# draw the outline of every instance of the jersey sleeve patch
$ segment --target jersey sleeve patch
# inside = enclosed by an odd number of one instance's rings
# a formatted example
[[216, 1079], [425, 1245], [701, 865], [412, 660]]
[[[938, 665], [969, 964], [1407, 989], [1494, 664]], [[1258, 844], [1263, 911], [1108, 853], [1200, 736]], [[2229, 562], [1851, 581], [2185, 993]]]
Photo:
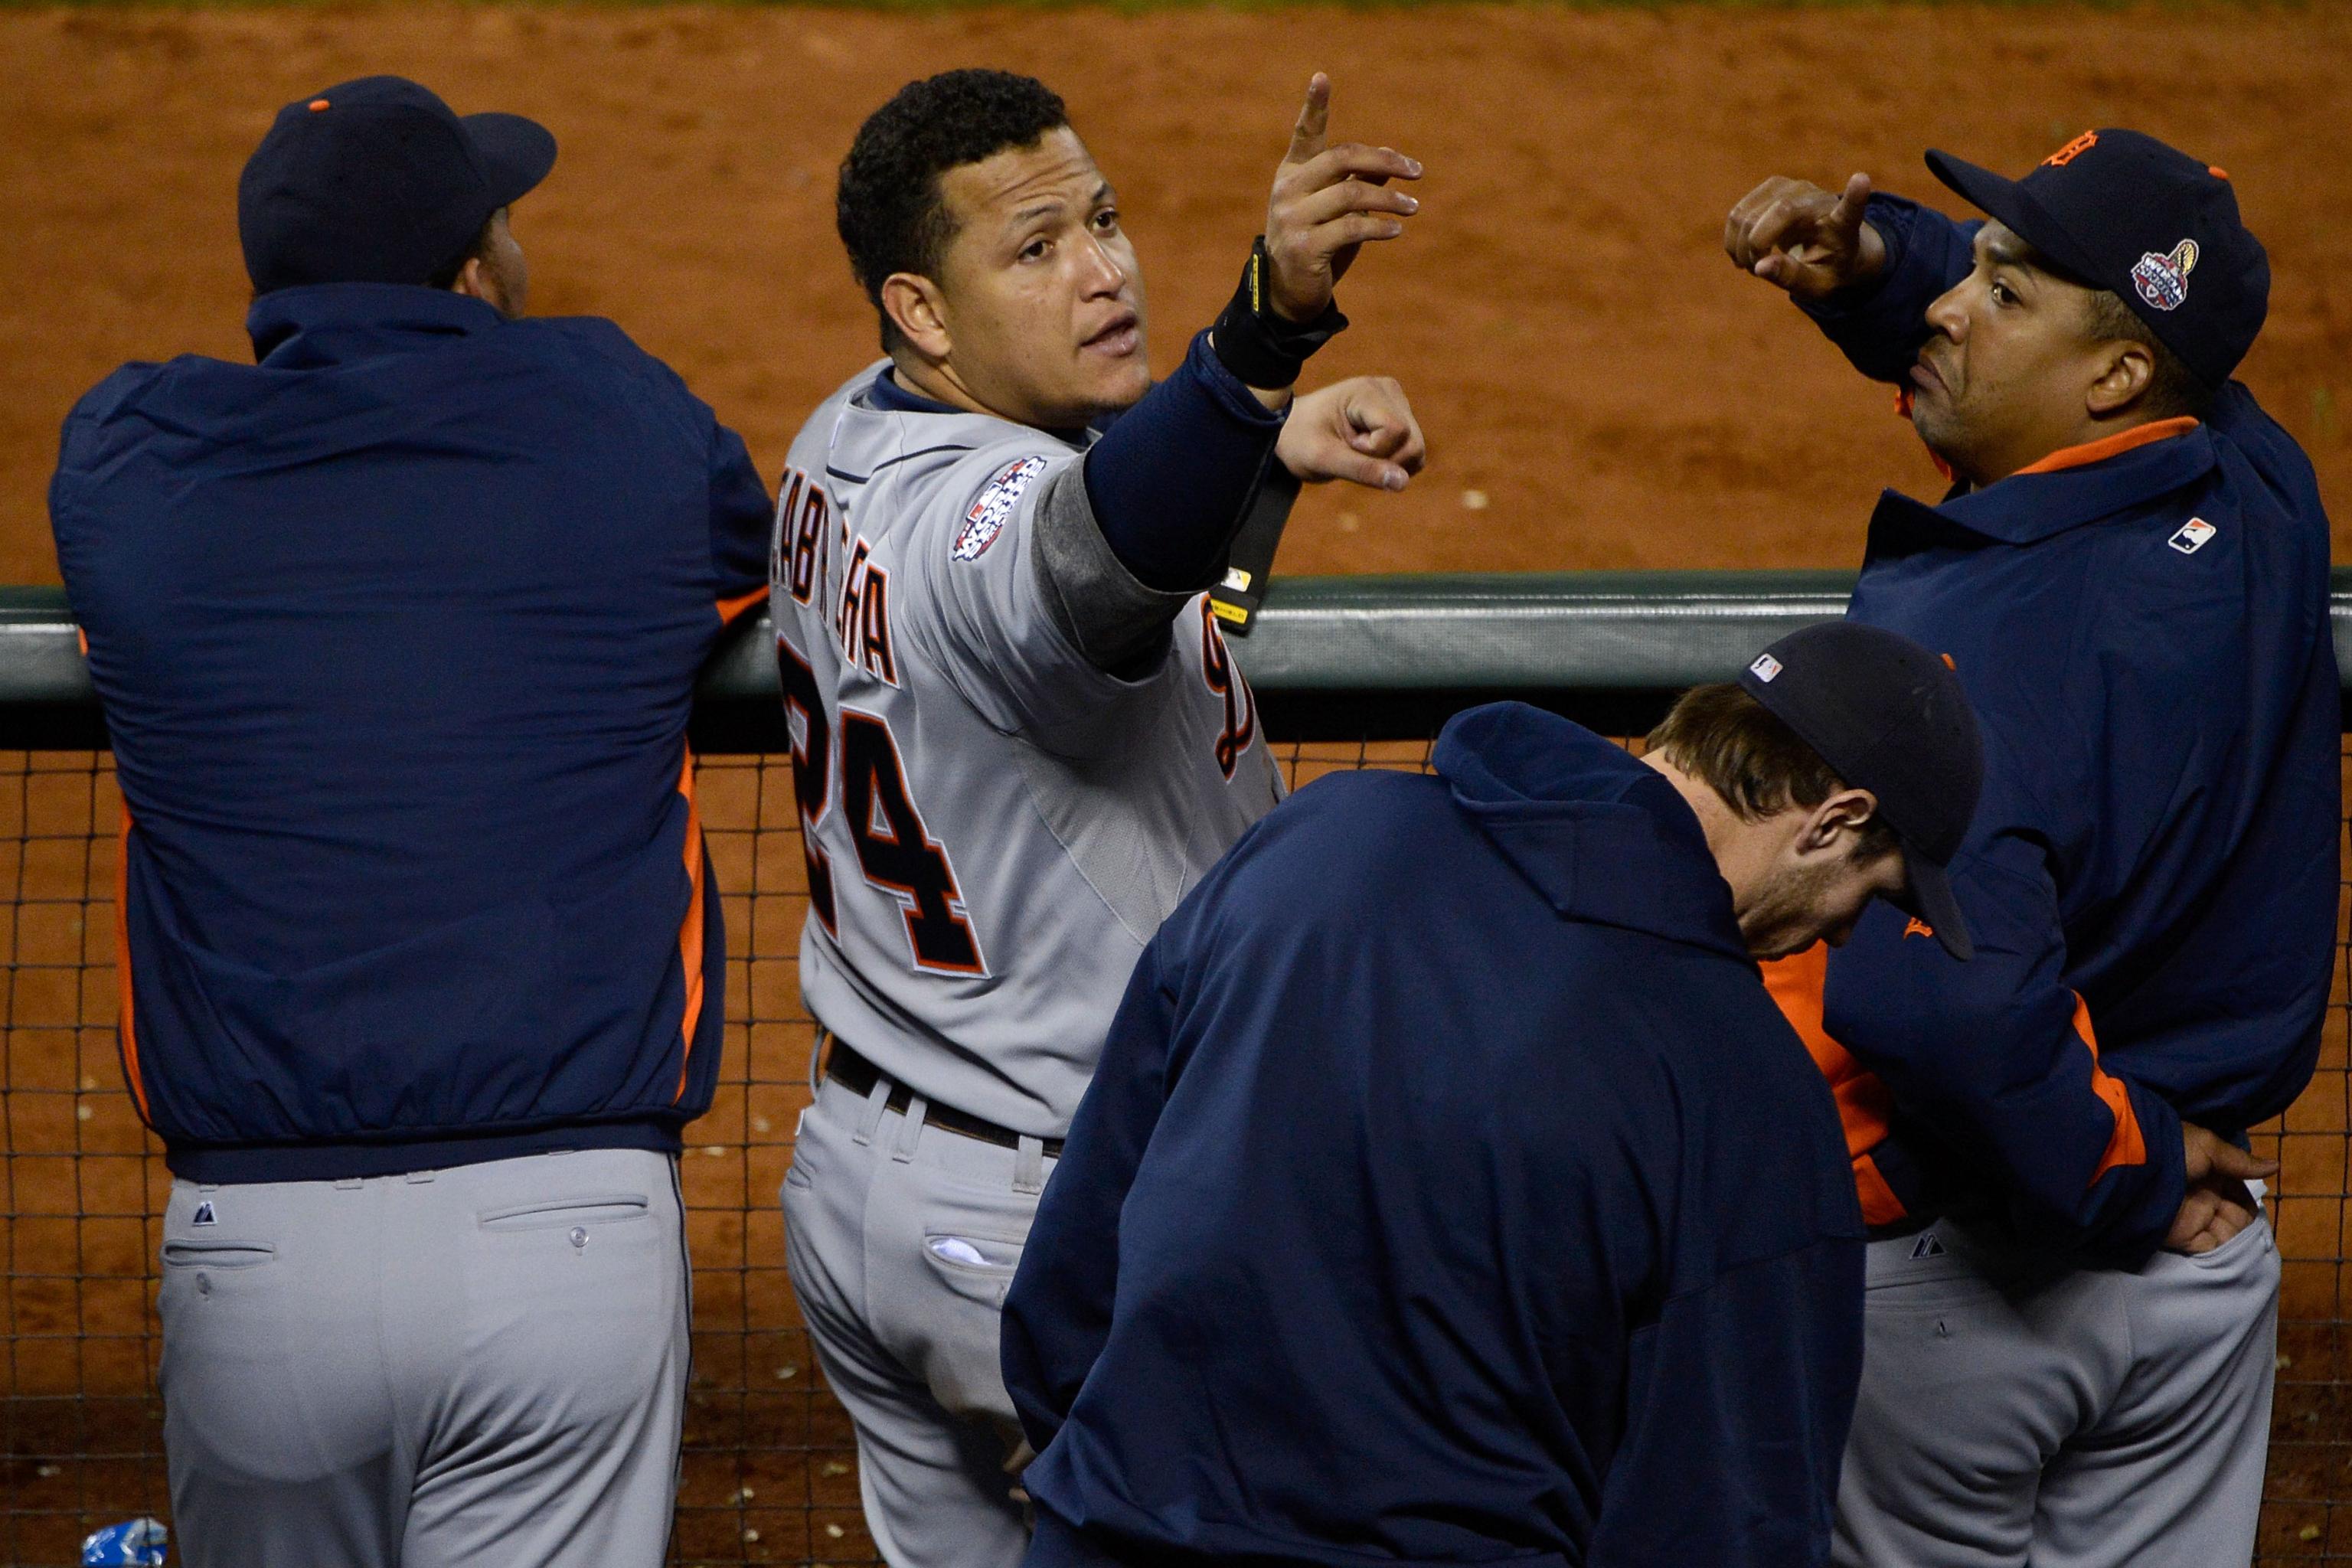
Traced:
[[1013, 460], [996, 472], [972, 502], [950, 551], [953, 560], [973, 562], [989, 549], [1012, 518], [1024, 490], [1047, 467], [1047, 459], [1038, 454]]

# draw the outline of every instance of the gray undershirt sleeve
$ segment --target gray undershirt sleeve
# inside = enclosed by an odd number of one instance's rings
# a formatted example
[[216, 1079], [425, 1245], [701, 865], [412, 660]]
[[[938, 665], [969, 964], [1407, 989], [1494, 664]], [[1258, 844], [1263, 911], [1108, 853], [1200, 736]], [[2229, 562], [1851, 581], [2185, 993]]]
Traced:
[[1033, 559], [1042, 596], [1055, 623], [1095, 668], [1117, 674], [1165, 647], [1171, 624], [1201, 590], [1162, 591], [1143, 584], [1118, 558], [1104, 537], [1088, 496], [1081, 462], [1066, 465], [1048, 479], [1035, 506]]

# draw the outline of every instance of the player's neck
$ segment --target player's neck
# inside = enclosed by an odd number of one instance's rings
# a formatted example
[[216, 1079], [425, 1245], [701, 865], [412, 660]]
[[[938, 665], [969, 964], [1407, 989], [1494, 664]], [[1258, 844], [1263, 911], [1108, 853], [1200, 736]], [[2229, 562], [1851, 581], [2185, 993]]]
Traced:
[[905, 355], [893, 355], [892, 374], [902, 388], [911, 394], [965, 411], [1000, 418], [1011, 417], [1001, 411], [990, 406], [971, 393], [947, 364], [933, 364]]
[[1770, 823], [1748, 822], [1735, 813], [1711, 785], [1681, 769], [1661, 753], [1652, 752], [1639, 759], [1671, 783], [1697, 820], [1717, 870], [1731, 891], [1735, 917], [1744, 918], [1755, 904], [1768, 877], [1779, 843]]
[[1992, 461], [1972, 464], [1946, 455], [1948, 464], [1974, 489], [1981, 489], [2016, 474], [2045, 473], [2086, 465], [2188, 431], [2200, 423], [2196, 418], [2152, 416], [2137, 408], [2107, 417], [2089, 415], [2072, 424], [2014, 445], [2015, 449]]

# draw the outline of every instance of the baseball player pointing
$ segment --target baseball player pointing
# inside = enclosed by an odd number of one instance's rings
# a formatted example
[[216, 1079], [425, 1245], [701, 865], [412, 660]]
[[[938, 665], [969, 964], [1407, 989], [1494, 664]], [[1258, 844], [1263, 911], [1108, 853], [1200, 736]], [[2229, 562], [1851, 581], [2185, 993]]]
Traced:
[[1866, 916], [1846, 948], [1784, 964], [1775, 984], [1839, 1095], [1866, 1219], [1872, 1222], [1864, 1377], [1839, 1494], [1838, 1560], [1853, 1563], [2216, 1568], [2252, 1555], [2268, 1430], [2279, 1264], [2249, 1180], [2273, 1170], [2242, 1148], [2244, 1130], [2283, 1110], [2310, 1078], [2328, 992], [2337, 892], [2337, 675], [2327, 626], [2329, 530], [2306, 458], [2231, 374], [2263, 322], [2270, 271], [2223, 172], [2129, 130], [2086, 131], [2019, 181], [1931, 152], [1930, 169], [1992, 220], [1962, 225], [1853, 179], [1838, 194], [1784, 178], [1765, 182], [1730, 213], [1724, 241], [1735, 264], [1787, 290], [1864, 374], [1897, 384], [1913, 424], [1956, 483], [1935, 507], [1888, 492], [1874, 514], [1852, 615], [1950, 656], [1988, 739], [1984, 802], [1951, 875], [1977, 960], [1955, 964], [1916, 922]]
[[910, 84], [865, 122], [841, 170], [837, 218], [855, 273], [877, 309], [886, 359], [852, 375], [799, 433], [780, 490], [771, 587], [812, 901], [800, 953], [803, 991], [824, 1048], [824, 1077], [783, 1190], [790, 1270], [823, 1367], [856, 1426], [866, 1513], [879, 1549], [898, 1568], [1018, 1563], [1028, 1533], [1003, 1470], [1019, 1436], [999, 1367], [999, 1310], [1045, 1183], [1137, 957], [1181, 896], [1280, 795], [1280, 777], [1204, 594], [1265, 484], [1338, 478], [1397, 489], [1422, 463], [1422, 436], [1393, 382], [1354, 380], [1293, 398], [1304, 361], [1345, 323], [1332, 292], [1363, 243], [1397, 237], [1419, 204], [1401, 189], [1421, 167], [1392, 149], [1327, 142], [1329, 83], [1315, 78], [1274, 181], [1264, 233], [1232, 302], [1165, 380], [1150, 382], [1142, 279], [1111, 187], [1050, 89], [1026, 77], [965, 69]]

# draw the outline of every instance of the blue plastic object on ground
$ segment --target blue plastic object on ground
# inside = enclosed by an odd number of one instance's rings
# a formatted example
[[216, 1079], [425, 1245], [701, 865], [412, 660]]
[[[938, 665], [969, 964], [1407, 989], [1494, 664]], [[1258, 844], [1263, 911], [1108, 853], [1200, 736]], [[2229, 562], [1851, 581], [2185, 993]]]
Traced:
[[88, 1536], [82, 1543], [81, 1563], [87, 1568], [96, 1565], [132, 1565], [136, 1568], [158, 1568], [166, 1563], [168, 1552], [168, 1528], [152, 1517], [143, 1517], [106, 1527]]

